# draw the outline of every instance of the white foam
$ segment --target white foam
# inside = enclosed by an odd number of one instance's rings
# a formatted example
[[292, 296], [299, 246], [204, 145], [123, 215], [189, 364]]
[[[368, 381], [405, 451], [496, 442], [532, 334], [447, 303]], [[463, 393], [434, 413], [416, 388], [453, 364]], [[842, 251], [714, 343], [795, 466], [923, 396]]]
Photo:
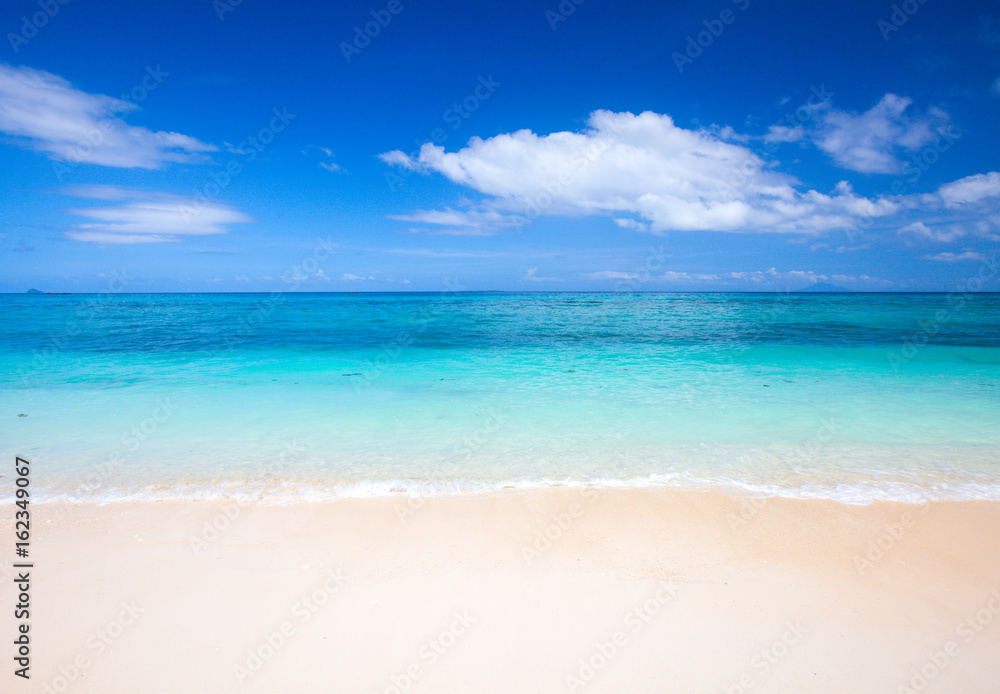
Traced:
[[307, 482], [295, 480], [241, 481], [232, 480], [207, 483], [118, 487], [108, 485], [90, 493], [53, 488], [37, 488], [33, 496], [34, 502], [93, 503], [101, 505], [123, 502], [187, 501], [253, 503], [278, 505], [352, 499], [395, 497], [404, 498], [480, 495], [511, 489], [526, 490], [557, 487], [611, 489], [665, 489], [715, 491], [740, 496], [781, 497], [805, 499], [823, 499], [862, 505], [878, 501], [913, 503], [941, 500], [1000, 500], [1000, 483], [973, 481], [910, 480], [902, 479], [859, 482], [816, 481], [789, 485], [722, 477], [710, 479], [688, 474], [657, 474], [640, 477], [524, 478], [496, 481], [476, 481], [397, 479], [332, 482]]

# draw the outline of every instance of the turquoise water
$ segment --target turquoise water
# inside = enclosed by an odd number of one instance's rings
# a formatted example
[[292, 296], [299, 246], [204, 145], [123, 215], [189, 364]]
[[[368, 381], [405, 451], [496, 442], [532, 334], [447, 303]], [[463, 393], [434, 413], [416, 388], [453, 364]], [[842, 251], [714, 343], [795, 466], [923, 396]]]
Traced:
[[0, 447], [8, 460], [17, 454], [33, 460], [34, 484], [44, 498], [108, 501], [123, 498], [254, 498], [274, 501], [399, 493], [420, 494], [546, 484], [665, 485], [844, 499], [1000, 498], [1000, 294], [591, 294], [576, 293], [290, 294], [114, 294], [58, 296], [0, 295]]

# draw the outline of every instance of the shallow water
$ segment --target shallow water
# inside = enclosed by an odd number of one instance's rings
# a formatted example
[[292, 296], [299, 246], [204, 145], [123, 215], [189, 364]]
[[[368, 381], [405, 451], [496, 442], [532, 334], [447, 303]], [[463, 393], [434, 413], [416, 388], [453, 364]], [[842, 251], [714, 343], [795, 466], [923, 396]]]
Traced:
[[1000, 294], [582, 294], [576, 293], [290, 294], [114, 294], [58, 296], [0, 295], [0, 450], [32, 459], [35, 485], [42, 497], [105, 501], [123, 498], [260, 498], [277, 501], [402, 492], [429, 493], [543, 484], [670, 485], [846, 499], [1000, 498]]

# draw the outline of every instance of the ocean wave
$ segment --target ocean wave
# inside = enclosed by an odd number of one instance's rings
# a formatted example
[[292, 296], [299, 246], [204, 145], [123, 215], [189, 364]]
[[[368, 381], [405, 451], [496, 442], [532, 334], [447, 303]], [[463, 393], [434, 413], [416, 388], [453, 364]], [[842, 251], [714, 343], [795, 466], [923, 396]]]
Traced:
[[422, 498], [483, 495], [508, 491], [528, 491], [548, 488], [653, 489], [712, 491], [737, 496], [823, 499], [862, 506], [879, 501], [913, 503], [947, 500], [1000, 500], [1000, 483], [977, 481], [911, 480], [903, 479], [859, 482], [815, 481], [794, 485], [787, 485], [723, 477], [711, 479], [685, 474], [621, 478], [606, 477], [560, 478], [542, 477], [492, 481], [394, 479], [333, 482], [227, 480], [205, 483], [135, 486], [111, 486], [89, 493], [49, 487], [36, 488], [33, 495], [35, 503], [91, 503], [100, 505], [127, 502], [187, 501], [251, 503], [274, 505], [327, 502], [345, 499], [385, 498]]

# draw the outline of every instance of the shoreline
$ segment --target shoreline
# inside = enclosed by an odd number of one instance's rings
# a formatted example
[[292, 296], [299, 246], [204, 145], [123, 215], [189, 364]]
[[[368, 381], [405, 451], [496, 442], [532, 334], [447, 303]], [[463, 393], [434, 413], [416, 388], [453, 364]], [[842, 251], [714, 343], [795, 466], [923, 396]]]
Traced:
[[[33, 497], [35, 504], [108, 506], [118, 504], [167, 503], [232, 503], [283, 506], [332, 503], [345, 500], [386, 499], [438, 499], [475, 498], [508, 493], [544, 493], [548, 491], [597, 491], [716, 494], [734, 498], [826, 501], [855, 506], [866, 506], [877, 503], [920, 504], [948, 502], [1000, 502], [1000, 482], [966, 481], [940, 482], [930, 485], [904, 480], [875, 482], [825, 483], [792, 487], [769, 482], [709, 481], [687, 481], [680, 483], [639, 477], [624, 479], [524, 479], [501, 481], [397, 479], [373, 479], [337, 482], [308, 480], [251, 479], [202, 481], [159, 485], [133, 486], [116, 489], [103, 487], [87, 488], [85, 484], [75, 491], [35, 485]], [[13, 496], [0, 496], [0, 503], [13, 502]]]
[[[125, 502], [106, 504], [33, 504], [33, 691], [111, 692], [142, 691], [297, 691], [750, 692], [894, 692], [914, 685], [967, 692], [993, 691], [1000, 682], [1000, 501], [876, 502], [863, 506], [824, 500], [731, 496], [714, 491], [552, 488], [461, 496], [353, 499], [284, 505], [214, 502]], [[4, 601], [14, 598], [5, 570], [0, 588]], [[6, 610], [0, 628], [7, 635], [15, 624]]]

